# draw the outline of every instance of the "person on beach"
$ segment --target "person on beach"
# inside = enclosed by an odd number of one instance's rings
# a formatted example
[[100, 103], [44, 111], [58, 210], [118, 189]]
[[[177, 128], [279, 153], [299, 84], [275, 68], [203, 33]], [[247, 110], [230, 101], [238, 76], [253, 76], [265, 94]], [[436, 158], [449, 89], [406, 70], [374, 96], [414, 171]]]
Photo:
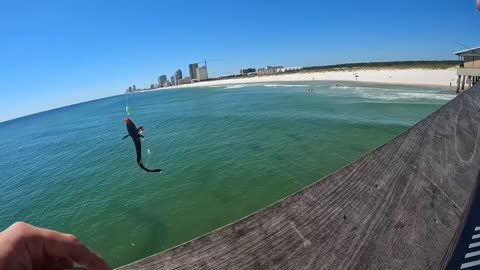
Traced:
[[84, 266], [90, 270], [109, 270], [110, 268], [105, 261], [90, 250], [73, 235], [33, 226], [23, 222], [17, 222], [12, 225], [0, 233], [0, 270], [44, 270], [42, 269], [57, 270], [72, 269], [74, 262]]

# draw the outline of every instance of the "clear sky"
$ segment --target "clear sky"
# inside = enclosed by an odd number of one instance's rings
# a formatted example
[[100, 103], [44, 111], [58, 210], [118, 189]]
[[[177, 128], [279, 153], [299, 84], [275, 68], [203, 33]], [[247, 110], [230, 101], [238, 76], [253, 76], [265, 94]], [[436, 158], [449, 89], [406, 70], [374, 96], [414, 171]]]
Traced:
[[239, 68], [269, 65], [302, 66], [367, 61], [456, 59], [451, 52], [463, 49], [457, 42], [472, 46], [480, 46], [478, 30], [480, 15], [476, 8], [475, 0], [351, 0], [266, 0], [244, 1], [216, 0], [125, 1], [121, 0], [45, 1], [0, 0], [0, 82], [3, 104], [0, 121], [69, 104], [122, 93], [131, 84], [143, 87], [155, 82], [160, 74], [171, 75], [179, 67], [185, 74], [189, 63], [207, 59], [209, 63], [209, 74], [214, 76], [239, 72]]

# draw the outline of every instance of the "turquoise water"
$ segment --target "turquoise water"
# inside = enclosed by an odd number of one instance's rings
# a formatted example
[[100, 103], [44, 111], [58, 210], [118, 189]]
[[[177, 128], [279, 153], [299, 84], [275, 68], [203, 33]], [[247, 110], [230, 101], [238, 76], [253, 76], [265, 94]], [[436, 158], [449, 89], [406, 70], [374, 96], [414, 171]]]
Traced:
[[[437, 109], [456, 95], [442, 88], [330, 82], [297, 82], [223, 86], [129, 94], [129, 104], [132, 110], [131, 120], [145, 127], [144, 149], [151, 149], [152, 154], [144, 158], [150, 168], [163, 168], [163, 174], [146, 173], [136, 165], [134, 147], [131, 140], [120, 140], [127, 132], [123, 121], [126, 102], [126, 96], [118, 96], [75, 105], [33, 115], [0, 124], [0, 217], [0, 230], [18, 220], [75, 234], [114, 266], [122, 265], [181, 243], [247, 215], [280, 199], [325, 176], [386, 142]], [[306, 87], [314, 87], [314, 93], [305, 92]]]

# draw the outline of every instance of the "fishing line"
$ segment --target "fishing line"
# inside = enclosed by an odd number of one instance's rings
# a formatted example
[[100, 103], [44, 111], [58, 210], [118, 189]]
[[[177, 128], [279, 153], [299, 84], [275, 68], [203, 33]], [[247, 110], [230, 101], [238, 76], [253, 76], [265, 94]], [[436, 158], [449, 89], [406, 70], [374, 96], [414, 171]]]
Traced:
[[127, 91], [126, 96], [126, 101], [127, 105], [125, 109], [127, 117], [128, 116], [129, 116], [131, 112], [130, 113], [129, 103], [129, 99], [128, 95], [129, 95]]
[[[146, 163], [145, 166], [148, 167], [149, 162], [151, 158], [151, 154], [152, 152], [150, 148], [146, 147], [147, 149], [147, 154], [148, 158]], [[143, 135], [144, 133], [144, 129], [141, 129], [139, 132], [139, 134]], [[141, 138], [141, 141], [144, 142], [144, 138]]]
[[[129, 92], [127, 92], [126, 95], [126, 103], [125, 112], [127, 116], [129, 116], [131, 115], [131, 111], [129, 105]], [[151, 156], [151, 152], [150, 148], [147, 147], [147, 154], [148, 158], [145, 166], [148, 166], [148, 164], [150, 160]], [[143, 127], [139, 132], [139, 133], [143, 135], [144, 131]], [[144, 138], [141, 138], [141, 141], [144, 142]]]

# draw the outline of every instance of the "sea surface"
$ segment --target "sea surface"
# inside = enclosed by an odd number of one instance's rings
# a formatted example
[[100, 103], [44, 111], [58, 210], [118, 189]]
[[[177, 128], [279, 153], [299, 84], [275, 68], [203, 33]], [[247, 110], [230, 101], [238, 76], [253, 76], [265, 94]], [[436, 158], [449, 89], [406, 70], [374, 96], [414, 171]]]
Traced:
[[[335, 82], [282, 83], [244, 84], [149, 92], [118, 96], [70, 106], [0, 123], [0, 230], [19, 220], [65, 232], [73, 233], [115, 267], [134, 261], [174, 246], [241, 218], [307, 186], [383, 144], [407, 129], [455, 97], [454, 92], [440, 87], [428, 87]], [[162, 174], [144, 172], [137, 166], [134, 146], [131, 139], [121, 140], [127, 133], [124, 121], [127, 98], [131, 113], [130, 118], [139, 126], [144, 126], [144, 162], [150, 168], [163, 168]]]

